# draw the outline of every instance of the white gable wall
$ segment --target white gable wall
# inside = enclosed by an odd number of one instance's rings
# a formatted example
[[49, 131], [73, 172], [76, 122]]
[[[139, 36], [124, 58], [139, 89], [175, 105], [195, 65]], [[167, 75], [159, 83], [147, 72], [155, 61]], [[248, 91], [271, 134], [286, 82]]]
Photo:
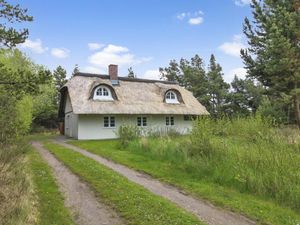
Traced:
[[65, 122], [64, 120], [65, 128], [65, 135], [73, 138], [78, 139], [78, 115], [73, 113], [72, 107], [69, 95], [66, 96], [65, 114]]
[[[136, 125], [138, 116], [147, 116], [147, 126], [143, 129], [153, 129], [151, 130], [166, 129], [166, 115], [96, 115], [90, 114], [84, 115], [79, 114], [78, 117], [78, 121], [73, 121], [77, 124], [78, 122], [78, 135], [73, 137], [81, 140], [94, 139], [110, 139], [117, 138], [117, 132], [119, 127], [124, 124], [129, 124]], [[175, 126], [167, 126], [177, 130], [182, 133], [188, 133], [192, 128], [192, 121], [184, 121], [183, 115], [174, 115]], [[104, 116], [114, 116], [115, 120], [116, 128], [108, 128], [104, 127]]]

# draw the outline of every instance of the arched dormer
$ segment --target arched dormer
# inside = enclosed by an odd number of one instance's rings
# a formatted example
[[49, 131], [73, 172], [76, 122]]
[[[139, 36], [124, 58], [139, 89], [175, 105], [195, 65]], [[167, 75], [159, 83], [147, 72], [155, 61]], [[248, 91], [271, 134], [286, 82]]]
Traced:
[[178, 104], [183, 103], [181, 95], [179, 91], [174, 89], [170, 89], [165, 92], [164, 101], [169, 104]]
[[93, 90], [91, 94], [91, 98], [94, 100], [99, 100], [110, 101], [117, 100], [117, 97], [113, 88], [110, 86], [106, 84], [101, 84], [93, 88]]

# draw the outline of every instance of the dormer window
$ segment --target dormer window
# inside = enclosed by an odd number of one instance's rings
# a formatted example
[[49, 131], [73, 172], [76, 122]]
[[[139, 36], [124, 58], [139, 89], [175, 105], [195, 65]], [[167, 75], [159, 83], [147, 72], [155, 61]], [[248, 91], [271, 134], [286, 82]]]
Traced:
[[93, 99], [96, 100], [113, 100], [111, 92], [108, 87], [103, 86], [105, 85], [100, 85], [102, 86], [97, 87], [94, 92], [94, 96]]
[[175, 104], [179, 104], [179, 102], [177, 96], [175, 92], [170, 90], [171, 91], [167, 91], [165, 95], [165, 102], [168, 103]]

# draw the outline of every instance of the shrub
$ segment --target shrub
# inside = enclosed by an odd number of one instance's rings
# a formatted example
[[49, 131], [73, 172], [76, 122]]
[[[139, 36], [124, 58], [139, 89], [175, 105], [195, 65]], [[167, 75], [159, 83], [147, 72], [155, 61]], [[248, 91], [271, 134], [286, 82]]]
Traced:
[[117, 134], [119, 138], [120, 143], [122, 147], [127, 147], [130, 141], [134, 140], [139, 137], [141, 136], [141, 131], [137, 126], [133, 125], [123, 125], [119, 127]]

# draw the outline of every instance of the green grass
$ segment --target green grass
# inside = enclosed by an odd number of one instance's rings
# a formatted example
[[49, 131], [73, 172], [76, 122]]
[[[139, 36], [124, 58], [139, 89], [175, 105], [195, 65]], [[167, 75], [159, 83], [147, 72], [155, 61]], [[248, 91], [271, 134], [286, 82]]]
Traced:
[[122, 217], [126, 220], [128, 224], [145, 225], [170, 225], [183, 224], [181, 225], [198, 224], [203, 224], [194, 216], [186, 212], [167, 200], [153, 194], [144, 188], [129, 181], [124, 177], [93, 160], [84, 156], [83, 155], [56, 144], [46, 142], [45, 147], [49, 150], [73, 172], [79, 176], [90, 185], [99, 196], [104, 203], [108, 204], [118, 211]]
[[74, 224], [71, 217], [70, 213], [64, 205], [64, 200], [53, 177], [52, 171], [46, 163], [37, 152], [32, 149], [28, 153], [29, 160], [35, 192], [37, 196], [37, 200], [38, 218], [37, 224], [44, 225], [69, 225]]
[[[222, 180], [222, 176], [226, 177], [225, 173], [230, 172], [231, 166], [238, 165], [239, 161], [230, 161], [225, 157], [220, 157], [229, 152], [224, 151], [218, 157], [214, 158], [215, 164], [209, 164], [211, 159], [203, 156], [202, 159], [192, 160], [188, 154], [182, 150], [184, 147], [191, 147], [184, 141], [190, 137], [176, 139], [178, 138], [143, 139], [132, 141], [127, 148], [121, 148], [117, 140], [93, 141], [71, 141], [70, 143], [94, 153], [105, 157], [140, 171], [144, 171], [156, 178], [177, 186], [198, 197], [206, 199], [218, 205], [246, 215], [251, 218], [258, 220], [261, 224], [288, 225], [295, 225], [300, 223], [300, 215], [293, 210], [285, 206], [281, 206], [275, 201], [268, 197], [259, 196], [250, 193], [242, 189], [236, 188]], [[235, 139], [229, 144], [230, 138], [227, 138], [227, 145], [234, 148], [234, 151], [240, 152], [241, 143], [237, 143]], [[224, 139], [219, 139], [217, 144], [224, 144]], [[207, 177], [206, 173], [214, 178]], [[218, 136], [213, 140], [217, 142]], [[218, 168], [214, 170], [213, 166]], [[214, 180], [217, 176], [219, 179]]]

